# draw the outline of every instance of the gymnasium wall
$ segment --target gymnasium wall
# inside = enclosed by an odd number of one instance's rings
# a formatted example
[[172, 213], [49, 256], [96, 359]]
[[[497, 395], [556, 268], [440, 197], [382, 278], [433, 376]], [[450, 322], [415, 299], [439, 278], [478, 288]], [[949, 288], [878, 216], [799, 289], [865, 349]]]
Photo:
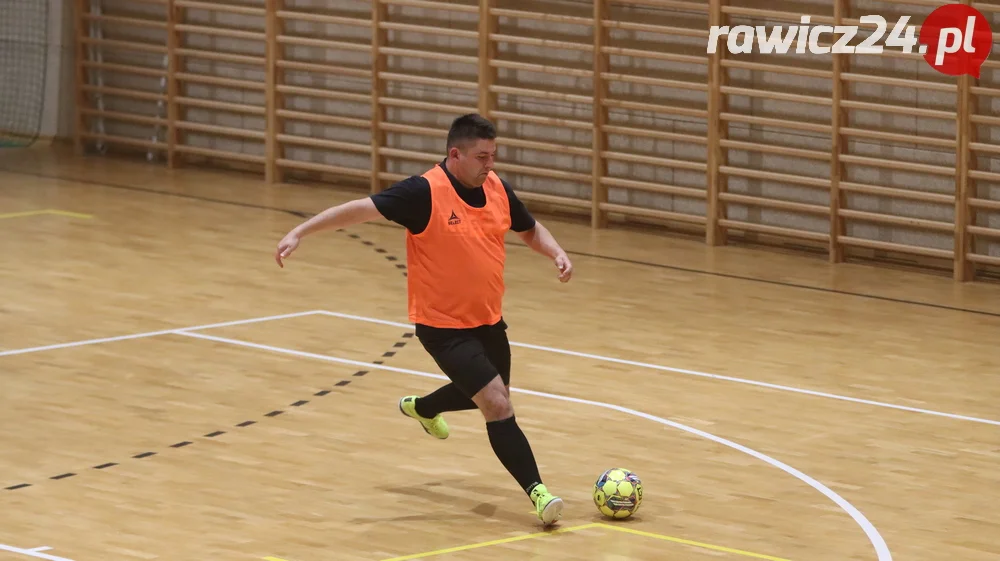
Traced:
[[[705, 53], [709, 24], [795, 25], [807, 13], [815, 24], [858, 23], [859, 16], [878, 13], [892, 25], [904, 13], [918, 24], [939, 2], [806, 1], [552, 0], [384, 0], [376, 4], [360, 0], [251, 0], [219, 2], [192, 0], [78, 0], [78, 45], [87, 73], [80, 73], [78, 143], [86, 151], [127, 151], [167, 165], [225, 165], [255, 171], [266, 181], [314, 180], [364, 184], [376, 191], [443, 158], [443, 135], [452, 118], [470, 110], [490, 115], [503, 134], [499, 170], [530, 203], [586, 215], [599, 227], [618, 219], [649, 222], [700, 235], [711, 245], [739, 238], [826, 252], [834, 263], [853, 257], [903, 261], [949, 270], [961, 281], [1000, 265], [1000, 53], [985, 63], [980, 80], [937, 73], [919, 56], [887, 48], [883, 55], [730, 55]], [[973, 2], [1000, 31], [1000, 4]]]

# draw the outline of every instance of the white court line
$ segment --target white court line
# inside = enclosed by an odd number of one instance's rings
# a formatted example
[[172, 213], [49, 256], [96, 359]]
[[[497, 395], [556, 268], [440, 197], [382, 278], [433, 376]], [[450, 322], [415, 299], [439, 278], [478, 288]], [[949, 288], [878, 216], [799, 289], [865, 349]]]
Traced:
[[[843, 509], [863, 530], [876, 551], [878, 561], [892, 561], [892, 556], [884, 540], [871, 522], [853, 505], [820, 482], [798, 470], [780, 461], [747, 447], [695, 428], [632, 409], [606, 403], [511, 387], [509, 391], [519, 393], [613, 410], [652, 421], [690, 433], [734, 449], [763, 461], [793, 476], [821, 493]], [[377, 369], [436, 379], [447, 380], [446, 376], [442, 375], [306, 352], [197, 333], [178, 332], [179, 335], [290, 355], [362, 367], [369, 369]]]
[[[777, 390], [886, 408], [990, 425], [1000, 426], [1000, 421], [906, 406], [793, 387], [740, 378], [664, 366], [587, 353], [511, 341], [510, 346], [519, 347], [601, 361], [725, 381], [761, 387]], [[412, 324], [402, 323], [328, 311], [319, 312], [324, 315], [365, 322], [414, 329]]]
[[50, 561], [74, 561], [66, 558], [40, 553], [40, 551], [53, 549], [49, 547], [43, 547], [31, 549], [22, 549], [2, 544], [0, 544], [0, 550], [24, 555]]
[[0, 351], [0, 357], [17, 355], [52, 350], [84, 346], [89, 345], [143, 338], [175, 333], [179, 331], [193, 331], [247, 324], [320, 314], [320, 310], [294, 313], [247, 319], [175, 329], [164, 330], [103, 338], [28, 348], [4, 351]]
[[[167, 334], [183, 334], [188, 331], [193, 331], [270, 321], [318, 314], [318, 311], [302, 312], [232, 321], [203, 325], [171, 330], [165, 330], [128, 335], [88, 340], [0, 352], [0, 357], [67, 348], [110, 342], [150, 337]], [[53, 549], [51, 547], [45, 546], [29, 549], [22, 549], [0, 544], [0, 550], [21, 554], [50, 561], [73, 561], [69, 559], [46, 554], [41, 552]]]

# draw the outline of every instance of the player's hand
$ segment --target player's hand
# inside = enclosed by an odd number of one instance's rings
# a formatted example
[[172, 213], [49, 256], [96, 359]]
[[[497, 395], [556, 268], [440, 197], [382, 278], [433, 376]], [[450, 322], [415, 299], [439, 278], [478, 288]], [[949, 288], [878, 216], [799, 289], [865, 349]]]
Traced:
[[289, 232], [278, 244], [275, 255], [275, 259], [278, 265], [283, 268], [283, 260], [291, 255], [299, 245], [300, 237], [293, 232]]
[[564, 253], [555, 258], [554, 262], [560, 273], [559, 276], [559, 280], [564, 283], [569, 281], [572, 275], [573, 270], [573, 266], [570, 260]]

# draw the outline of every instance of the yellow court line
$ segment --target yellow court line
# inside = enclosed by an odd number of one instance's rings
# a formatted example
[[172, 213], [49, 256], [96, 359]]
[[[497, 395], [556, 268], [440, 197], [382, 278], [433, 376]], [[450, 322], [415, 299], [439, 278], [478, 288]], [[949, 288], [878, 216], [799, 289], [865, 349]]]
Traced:
[[92, 215], [67, 211], [53, 209], [46, 212], [50, 214], [61, 216], [86, 219], [91, 219], [94, 217]]
[[701, 548], [770, 561], [791, 561], [787, 559], [721, 546], [693, 541], [655, 533], [637, 530], [618, 526], [613, 524], [601, 523], [594, 523], [595, 526], [601, 527], [632, 534]]
[[92, 215], [54, 209], [46, 209], [42, 210], [26, 211], [0, 214], [0, 219], [6, 219], [45, 215], [53, 215], [69, 217], [89, 219], [93, 218]]
[[0, 219], [6, 219], [23, 217], [36, 216], [40, 215], [47, 214], [47, 211], [41, 210], [34, 211], [27, 211], [10, 213], [0, 214]]
[[[694, 541], [656, 533], [637, 530], [606, 523], [590, 523], [546, 532], [542, 532], [483, 542], [391, 558], [381, 561], [406, 561], [450, 553], [509, 543], [548, 536], [554, 534], [565, 533], [598, 527], [650, 538], [658, 539], [675, 543], [768, 561], [791, 561], [786, 559], [728, 547]], [[264, 561], [287, 561], [276, 557], [264, 557]]]
[[496, 540], [432, 551], [387, 559], [381, 561], [405, 561], [438, 555], [497, 545], [553, 535], [555, 534], [566, 533], [600, 526], [596, 523], [592, 523], [545, 532], [541, 532]]

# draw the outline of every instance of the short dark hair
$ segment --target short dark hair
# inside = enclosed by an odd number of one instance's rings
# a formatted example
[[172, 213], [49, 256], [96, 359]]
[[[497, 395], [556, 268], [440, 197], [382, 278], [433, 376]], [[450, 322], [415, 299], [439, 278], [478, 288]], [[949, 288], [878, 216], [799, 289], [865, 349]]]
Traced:
[[482, 139], [491, 140], [495, 139], [497, 134], [495, 125], [484, 117], [476, 113], [471, 113], [456, 118], [452, 123], [448, 134], [447, 141], [446, 150], [450, 150], [453, 147], [463, 148], [467, 143]]

